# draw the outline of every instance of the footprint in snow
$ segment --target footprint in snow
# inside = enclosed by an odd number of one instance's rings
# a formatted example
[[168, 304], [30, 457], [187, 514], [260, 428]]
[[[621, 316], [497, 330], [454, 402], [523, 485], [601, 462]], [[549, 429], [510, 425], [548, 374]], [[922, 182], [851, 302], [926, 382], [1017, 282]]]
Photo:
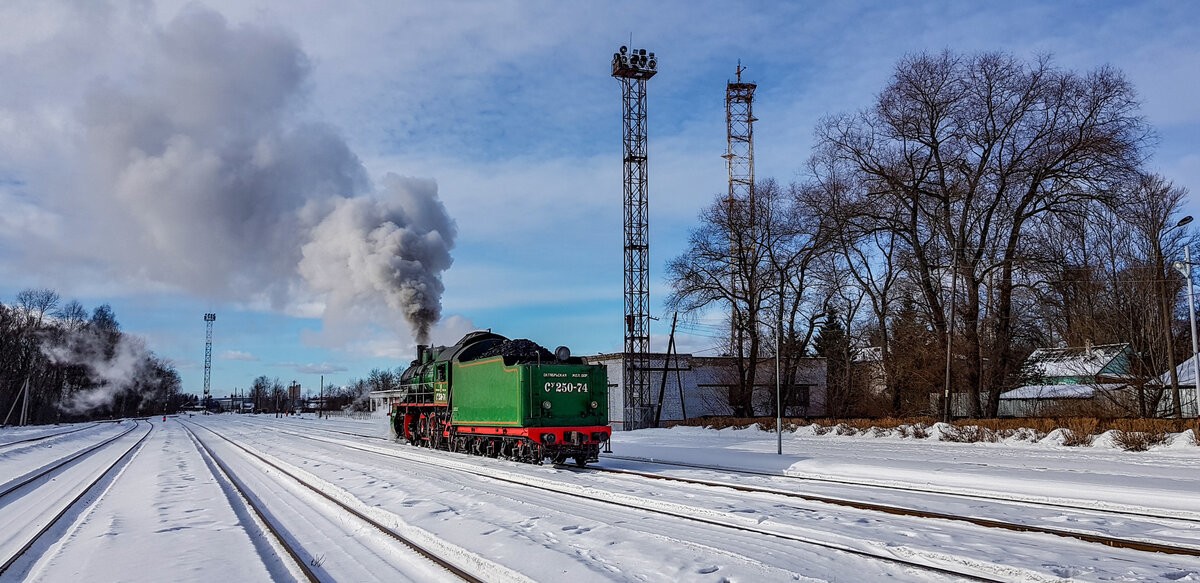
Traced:
[[1196, 571], [1175, 571], [1162, 574], [1163, 578], [1174, 581], [1200, 581], [1200, 572]]

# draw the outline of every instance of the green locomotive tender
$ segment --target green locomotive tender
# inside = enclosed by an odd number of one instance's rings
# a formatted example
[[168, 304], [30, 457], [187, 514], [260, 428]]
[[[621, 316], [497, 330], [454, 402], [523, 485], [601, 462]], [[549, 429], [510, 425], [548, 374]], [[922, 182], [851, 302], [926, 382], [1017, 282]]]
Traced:
[[571, 457], [579, 468], [598, 459], [600, 448], [612, 437], [608, 421], [606, 369], [601, 365], [589, 365], [562, 346], [553, 354], [526, 340], [513, 341], [492, 332], [471, 332], [453, 346], [418, 346], [418, 356], [399, 379], [404, 396], [391, 407], [392, 427], [395, 437], [419, 446], [538, 463], [548, 458], [559, 465]]

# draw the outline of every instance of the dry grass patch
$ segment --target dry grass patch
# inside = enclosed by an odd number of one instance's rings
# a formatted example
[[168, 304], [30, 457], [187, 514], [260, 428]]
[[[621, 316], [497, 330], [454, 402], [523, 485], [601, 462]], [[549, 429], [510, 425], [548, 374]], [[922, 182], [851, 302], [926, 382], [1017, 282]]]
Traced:
[[942, 431], [940, 440], [952, 442], [972, 443], [981, 442], [996, 442], [1000, 440], [1000, 435], [997, 431], [977, 425], [952, 425]]
[[1115, 422], [1114, 433], [1114, 442], [1123, 449], [1127, 451], [1145, 451], [1154, 446], [1168, 443], [1168, 432], [1163, 428], [1168, 425], [1160, 422], [1164, 420], [1142, 419], [1122, 419]]
[[[1171, 434], [1191, 430], [1196, 444], [1200, 446], [1200, 419], [1110, 419], [1091, 417], [971, 419], [959, 420], [948, 426], [942, 425], [941, 440], [956, 442], [995, 442], [1004, 439], [1014, 439], [1037, 442], [1056, 429], [1064, 429], [1064, 446], [1087, 446], [1092, 444], [1096, 436], [1108, 430], [1114, 430], [1114, 441], [1116, 445], [1130, 451], [1141, 451], [1166, 442]], [[929, 437], [931, 428], [938, 420], [931, 417], [914, 417], [908, 418], [885, 417], [876, 419], [858, 418], [819, 418], [813, 419], [783, 418], [783, 430], [793, 432], [798, 428], [811, 425], [816, 435], [868, 435], [876, 437], [897, 436], [904, 438], [923, 439]], [[756, 427], [766, 431], [775, 431], [775, 418], [706, 417], [671, 424], [676, 425], [698, 426], [715, 429]]]
[[1063, 445], [1068, 446], [1091, 446], [1095, 437], [1099, 424], [1099, 420], [1094, 418], [1066, 418], [1058, 420], [1058, 425], [1065, 429]]
[[916, 423], [912, 424], [899, 425], [896, 429], [901, 438], [923, 439], [929, 437], [928, 426], [922, 423]]

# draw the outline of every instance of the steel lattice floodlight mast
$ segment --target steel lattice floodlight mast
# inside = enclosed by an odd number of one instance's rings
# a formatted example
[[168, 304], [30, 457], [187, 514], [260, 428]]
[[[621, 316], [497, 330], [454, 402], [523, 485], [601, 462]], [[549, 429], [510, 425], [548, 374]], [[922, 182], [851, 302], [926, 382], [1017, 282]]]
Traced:
[[216, 313], [207, 313], [203, 316], [206, 323], [206, 339], [204, 367], [203, 405], [208, 408], [211, 396], [210, 388], [211, 370], [212, 336], [213, 323], [216, 318]]
[[[749, 298], [753, 292], [749, 288], [756, 279], [756, 261], [746, 259], [746, 255], [757, 242], [757, 222], [754, 192], [754, 161], [753, 138], [753, 102], [756, 84], [741, 82], [744, 69], [739, 61], [736, 71], [736, 82], [728, 83], [726, 92], [727, 150], [723, 157], [727, 160], [728, 178], [727, 210], [730, 227], [730, 265], [734, 274], [731, 282], [734, 297]], [[732, 302], [730, 315], [732, 354], [746, 355], [746, 328], [757, 323], [742, 322], [743, 317], [736, 303]], [[743, 269], [750, 270], [745, 275], [741, 275]]]
[[622, 46], [612, 57], [612, 76], [621, 83], [623, 100], [624, 222], [625, 353], [623, 374], [624, 396], [624, 416], [623, 429], [629, 430], [647, 427], [653, 422], [653, 410], [649, 392], [648, 237], [646, 82], [656, 74], [657, 61], [654, 53]]

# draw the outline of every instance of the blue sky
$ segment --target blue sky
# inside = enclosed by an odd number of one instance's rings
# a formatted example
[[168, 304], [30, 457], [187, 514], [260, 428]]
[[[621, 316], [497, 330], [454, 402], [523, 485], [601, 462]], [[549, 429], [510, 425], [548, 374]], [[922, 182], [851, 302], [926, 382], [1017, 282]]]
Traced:
[[[902, 56], [919, 51], [1007, 51], [1026, 59], [1050, 53], [1058, 66], [1081, 71], [1112, 64], [1132, 80], [1159, 140], [1150, 167], [1194, 193], [1200, 186], [1200, 5], [1190, 2], [655, 2], [191, 2], [69, 3], [18, 0], [0, 5], [0, 282], [0, 301], [10, 302], [20, 288], [49, 287], [89, 308], [108, 302], [126, 331], [146, 337], [152, 350], [174, 361], [191, 393], [203, 386], [204, 312], [215, 311], [213, 387], [218, 396], [263, 374], [315, 390], [321, 376], [333, 384], [407, 362], [414, 352], [410, 327], [382, 294], [350, 273], [299, 265], [311, 229], [336, 207], [387, 218], [410, 199], [389, 197], [387, 174], [399, 175], [400, 192], [435, 193], [457, 228], [434, 342], [449, 343], [479, 327], [584, 353], [620, 351], [622, 302], [620, 92], [607, 67], [613, 51], [629, 42], [657, 53], [660, 73], [649, 84], [651, 292], [654, 346], [664, 346], [670, 315], [662, 313], [664, 263], [682, 252], [698, 212], [725, 186], [723, 89], [740, 59], [756, 84], [756, 175], [789, 182], [801, 173], [820, 117], [868, 106]], [[718, 341], [698, 335], [681, 339], [682, 350], [704, 352]], [[374, 197], [389, 201], [376, 209], [349, 206]], [[1187, 211], [1200, 214], [1192, 196]]]

